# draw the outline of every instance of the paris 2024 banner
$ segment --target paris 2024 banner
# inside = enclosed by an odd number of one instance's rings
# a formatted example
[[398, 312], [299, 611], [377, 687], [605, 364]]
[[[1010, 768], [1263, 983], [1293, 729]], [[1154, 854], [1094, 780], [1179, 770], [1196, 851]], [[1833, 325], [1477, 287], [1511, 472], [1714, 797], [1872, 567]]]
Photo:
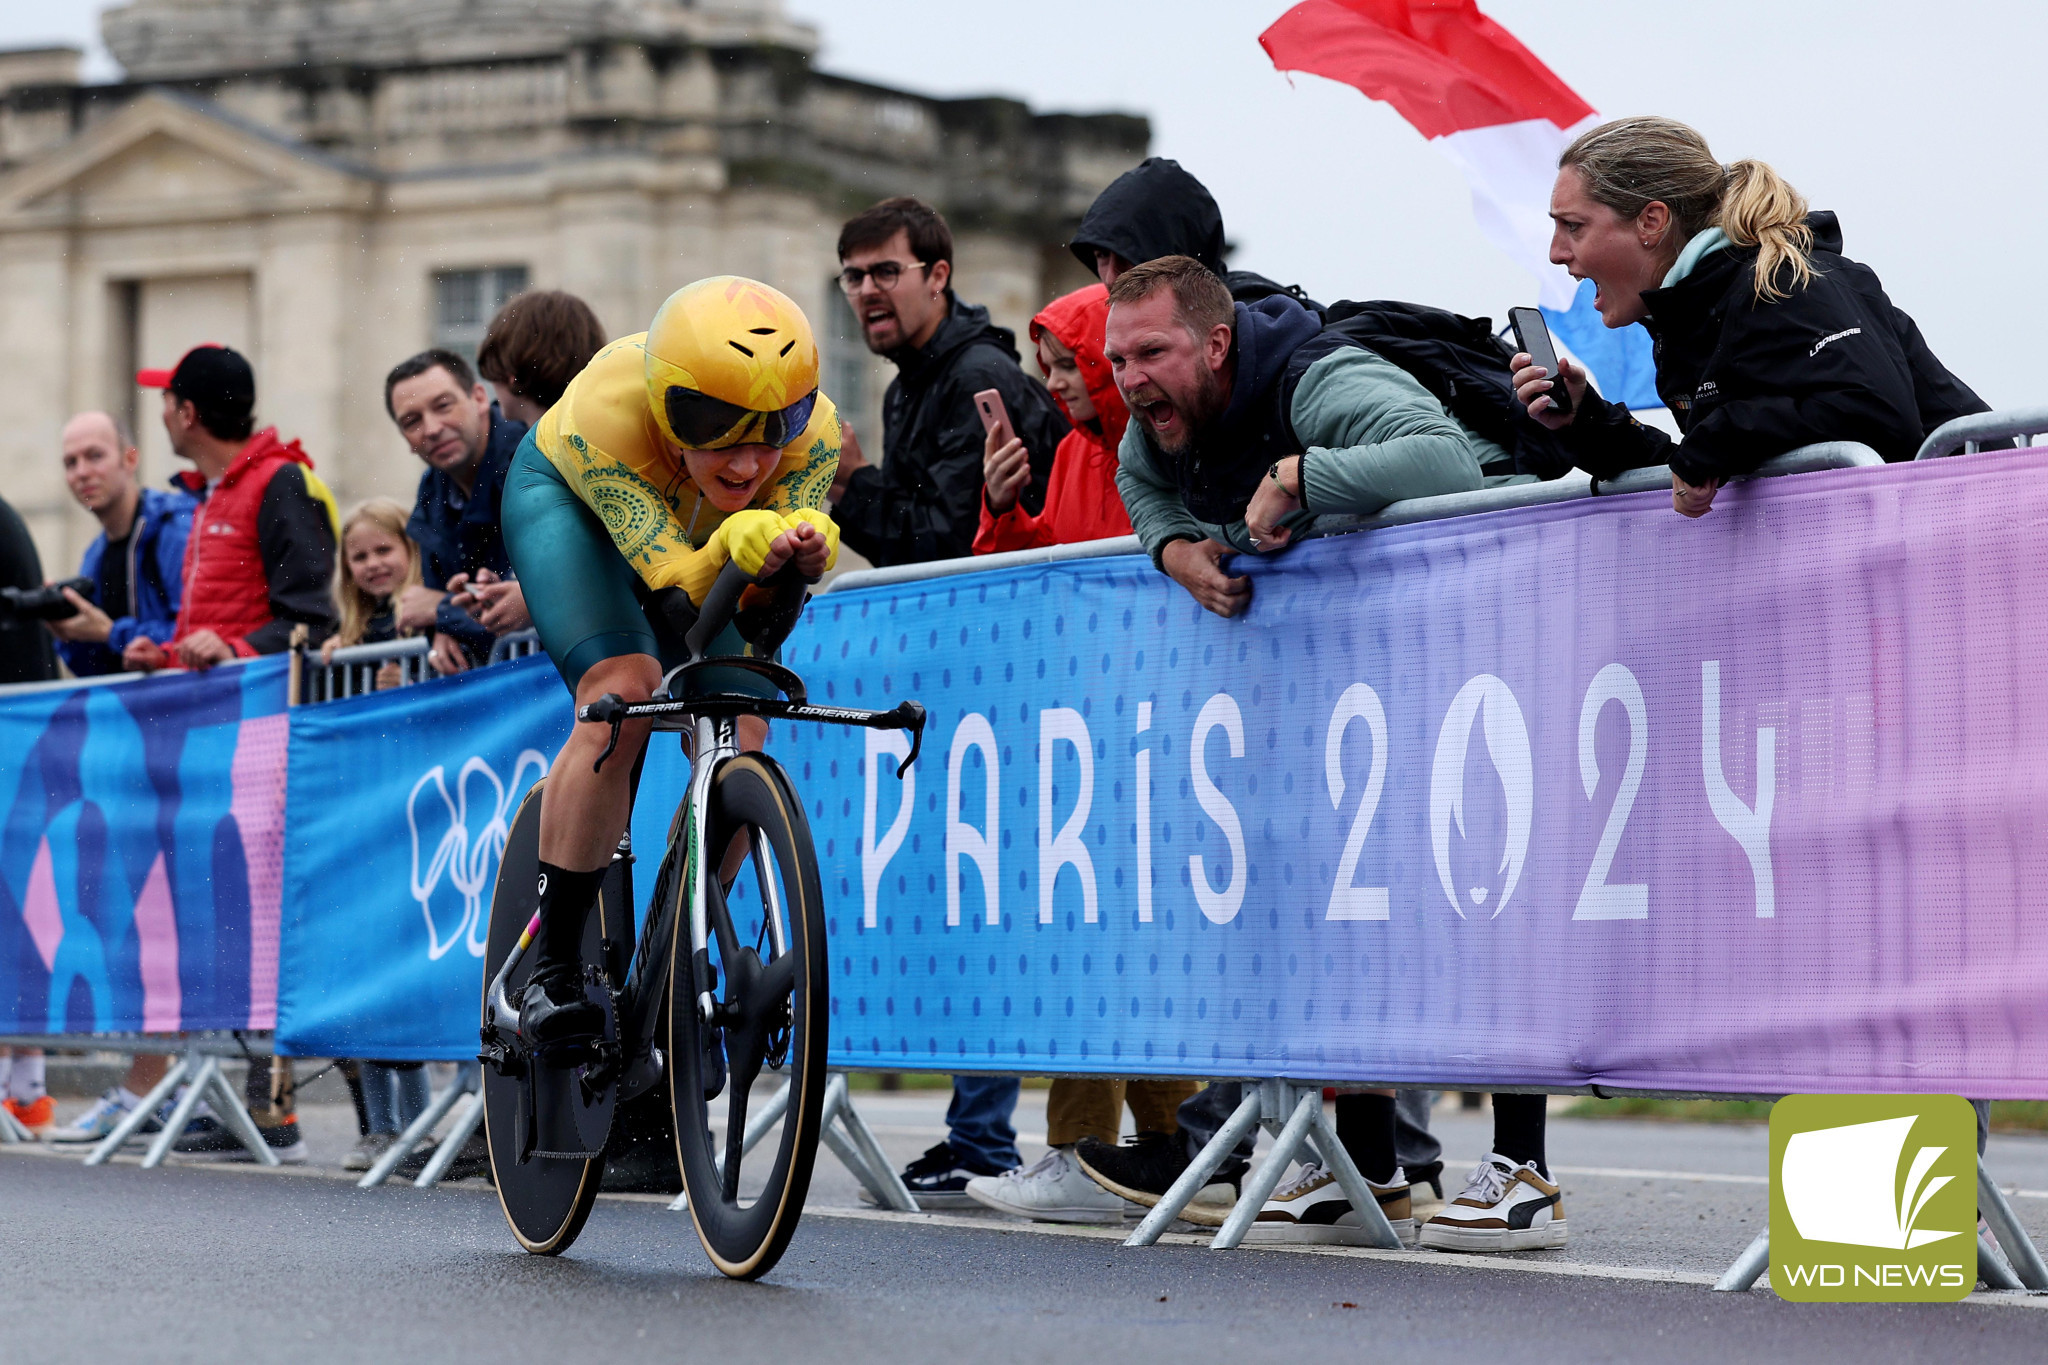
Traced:
[[14, 692], [0, 699], [0, 1033], [36, 1034], [271, 1028], [276, 1018], [287, 748], [286, 661], [274, 658], [197, 674], [174, 673], [104, 685]]
[[1983, 1097], [2048, 1095], [2048, 720], [2039, 698], [2048, 657], [2045, 451], [2020, 451], [1737, 484], [1698, 522], [1675, 516], [1664, 494], [1565, 503], [1311, 542], [1267, 561], [1235, 560], [1255, 585], [1249, 613], [1219, 620], [1138, 557], [1012, 569], [823, 596], [785, 653], [820, 701], [878, 706], [918, 697], [933, 715], [921, 760], [899, 783], [897, 734], [779, 725], [773, 747], [798, 778], [825, 870], [833, 969], [832, 1053], [841, 1064], [992, 1071], [1247, 1075], [1460, 1085], [1593, 1083], [1711, 1092], [1948, 1091]]

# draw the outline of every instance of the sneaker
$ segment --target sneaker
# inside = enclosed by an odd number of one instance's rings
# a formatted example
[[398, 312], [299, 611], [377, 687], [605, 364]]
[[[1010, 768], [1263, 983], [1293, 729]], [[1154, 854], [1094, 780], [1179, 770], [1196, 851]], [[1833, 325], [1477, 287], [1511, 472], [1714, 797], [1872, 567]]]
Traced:
[[[961, 1160], [947, 1142], [939, 1142], [906, 1167], [901, 1176], [903, 1183], [922, 1209], [973, 1209], [981, 1206], [966, 1191], [967, 1182], [974, 1177], [1001, 1175], [1001, 1170], [977, 1168]], [[865, 1203], [878, 1204], [876, 1197], [863, 1186], [860, 1194]]]
[[[123, 1099], [121, 1091], [117, 1087], [109, 1089], [85, 1111], [70, 1122], [47, 1134], [45, 1141], [58, 1146], [96, 1144], [106, 1138], [131, 1112], [131, 1103]], [[159, 1113], [145, 1121], [130, 1140], [161, 1132], [163, 1115]]]
[[[245, 1162], [253, 1162], [257, 1159], [227, 1127], [214, 1118], [204, 1117], [192, 1121], [174, 1143], [173, 1150], [176, 1154], [203, 1159]], [[295, 1117], [274, 1125], [258, 1125], [258, 1132], [281, 1164], [304, 1164], [309, 1156]]]
[[1489, 1252], [1564, 1248], [1567, 1230], [1559, 1186], [1542, 1176], [1532, 1163], [1516, 1164], [1496, 1154], [1490, 1154], [1473, 1171], [1460, 1195], [1421, 1228], [1420, 1244], [1441, 1250]]
[[[1282, 1184], [1264, 1204], [1248, 1235], [1247, 1241], [1310, 1243], [1368, 1244], [1361, 1221], [1331, 1171], [1316, 1163], [1308, 1163], [1290, 1180]], [[1416, 1241], [1416, 1223], [1412, 1211], [1409, 1179], [1399, 1167], [1387, 1184], [1366, 1181], [1402, 1246], [1412, 1247]]]
[[35, 1137], [43, 1137], [54, 1125], [54, 1100], [46, 1094], [31, 1102], [26, 1102], [10, 1098], [4, 1102], [7, 1110], [17, 1123]]
[[397, 1135], [389, 1133], [374, 1133], [362, 1136], [357, 1143], [343, 1159], [340, 1167], [347, 1172], [368, 1172], [396, 1140]]
[[[1141, 1132], [1130, 1143], [1119, 1146], [1084, 1137], [1075, 1147], [1075, 1160], [1084, 1172], [1101, 1187], [1123, 1198], [1148, 1207], [1154, 1206], [1190, 1164], [1177, 1135]], [[1248, 1162], [1229, 1157], [1179, 1215], [1183, 1220], [1205, 1226], [1221, 1226], [1234, 1206]]]
[[995, 1176], [978, 1176], [966, 1182], [965, 1191], [971, 1199], [997, 1211], [1039, 1221], [1078, 1224], [1121, 1223], [1127, 1201], [1100, 1186], [1083, 1173], [1067, 1148], [1054, 1148], [1036, 1163]]

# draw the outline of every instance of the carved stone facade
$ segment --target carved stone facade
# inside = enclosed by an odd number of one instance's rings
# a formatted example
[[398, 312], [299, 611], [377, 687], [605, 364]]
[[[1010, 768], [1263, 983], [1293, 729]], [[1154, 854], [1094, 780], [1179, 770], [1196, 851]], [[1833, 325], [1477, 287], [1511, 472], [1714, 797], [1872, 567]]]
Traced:
[[121, 85], [79, 86], [73, 51], [0, 52], [0, 373], [7, 377], [9, 420], [0, 430], [0, 485], [34, 528], [49, 574], [70, 570], [97, 526], [69, 501], [58, 465], [58, 431], [71, 412], [101, 406], [135, 421], [151, 482], [174, 472], [153, 396], [133, 388], [132, 372], [210, 340], [244, 348], [258, 370], [259, 420], [301, 439], [344, 503], [381, 492], [409, 499], [419, 468], [382, 411], [382, 376], [392, 363], [432, 343], [470, 346], [504, 294], [525, 286], [566, 288], [587, 299], [613, 334], [640, 330], [670, 290], [705, 273], [749, 273], [783, 288], [810, 311], [827, 351], [826, 384], [879, 455], [878, 401], [889, 370], [862, 350], [832, 278], [837, 227], [848, 213], [891, 193], [915, 193], [938, 205], [956, 229], [959, 290], [1020, 332], [1043, 300], [1087, 280], [1060, 244], [1097, 190], [1144, 155], [1149, 131], [1137, 117], [1043, 115], [1003, 99], [936, 100], [815, 71], [815, 32], [781, 14], [780, 0], [139, 0], [104, 16], [104, 37], [128, 75]]

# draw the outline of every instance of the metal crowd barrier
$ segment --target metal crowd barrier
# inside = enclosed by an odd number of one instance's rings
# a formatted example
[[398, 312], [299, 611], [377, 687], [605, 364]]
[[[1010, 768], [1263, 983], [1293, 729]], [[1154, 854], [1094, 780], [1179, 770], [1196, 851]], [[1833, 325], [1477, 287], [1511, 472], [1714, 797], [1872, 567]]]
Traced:
[[2027, 408], [1999, 410], [1957, 418], [1944, 424], [1928, 436], [1915, 455], [1916, 460], [1940, 458], [1959, 453], [1976, 454], [1985, 442], [2004, 442], [2016, 437], [2025, 442], [2038, 435], [2048, 432], [2048, 405]]
[[[1261, 1165], [1244, 1180], [1235, 1210], [1210, 1244], [1214, 1250], [1239, 1246], [1258, 1212], [1292, 1162], [1313, 1157], [1330, 1169], [1365, 1222], [1365, 1237], [1383, 1249], [1401, 1247], [1323, 1112], [1321, 1083], [1257, 1077], [1247, 1082], [1243, 1100], [1221, 1130], [1123, 1245], [1151, 1245], [1169, 1228], [1243, 1136], [1264, 1127], [1275, 1138]], [[1578, 470], [1555, 481], [1513, 484], [1461, 493], [1396, 502], [1370, 516], [1325, 516], [1313, 522], [1312, 536], [1348, 534], [1535, 505], [1669, 489], [1670, 466], [1657, 464], [1597, 483]], [[830, 581], [823, 592], [889, 586], [999, 569], [1143, 553], [1135, 536], [849, 573]], [[1992, 1233], [1979, 1242], [1979, 1275], [1992, 1289], [2048, 1291], [2048, 1267], [1979, 1157], [1979, 1206]], [[1750, 477], [1778, 477], [1825, 470], [1882, 466], [1882, 456], [1862, 442], [1828, 442], [1801, 447], [1763, 462]], [[2048, 430], [2048, 407], [1960, 419], [1937, 430], [1919, 457], [1946, 441], [1942, 455], [1962, 444]], [[1748, 1290], [1769, 1266], [1768, 1232], [1757, 1237], [1713, 1287], [1720, 1291]], [[1508, 1091], [1587, 1094], [1599, 1097], [1636, 1093], [1663, 1098], [1777, 1100], [1780, 1096], [1636, 1091], [1591, 1085], [1507, 1087]], [[749, 1125], [747, 1149], [765, 1137], [769, 1124]]]
[[537, 631], [529, 629], [510, 633], [496, 638], [488, 662], [494, 664], [525, 657], [542, 652]]
[[[265, 1142], [240, 1096], [221, 1070], [222, 1058], [253, 1058], [273, 1054], [269, 1034], [236, 1032], [177, 1035], [128, 1034], [0, 1035], [0, 1045], [59, 1051], [85, 1049], [177, 1056], [163, 1078], [83, 1160], [88, 1167], [106, 1164], [183, 1086], [184, 1090], [140, 1162], [144, 1170], [161, 1166], [203, 1101], [259, 1163], [274, 1167], [280, 1160]], [[34, 1141], [31, 1135], [9, 1116], [9, 1123], [0, 1126], [0, 1145]]]
[[377, 691], [376, 676], [384, 664], [396, 662], [401, 669], [401, 685], [416, 683], [433, 676], [427, 663], [432, 641], [426, 637], [414, 637], [392, 641], [337, 648], [325, 663], [317, 650], [301, 650], [299, 662], [299, 687], [295, 701], [300, 704], [326, 702]]

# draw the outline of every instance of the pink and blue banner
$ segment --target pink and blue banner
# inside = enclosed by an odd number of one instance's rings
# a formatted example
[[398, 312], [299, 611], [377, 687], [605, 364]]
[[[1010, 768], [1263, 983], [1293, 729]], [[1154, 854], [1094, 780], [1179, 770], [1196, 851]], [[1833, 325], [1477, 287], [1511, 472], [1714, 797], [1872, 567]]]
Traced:
[[1141, 558], [1080, 561], [827, 595], [785, 653], [821, 701], [880, 706], [919, 697], [934, 716], [921, 761], [899, 784], [893, 733], [779, 727], [775, 748], [796, 773], [825, 865], [832, 945], [834, 1061], [870, 1067], [1259, 1076], [1461, 1085], [1594, 1084], [1710, 1092], [1915, 1091], [2048, 1098], [2048, 714], [2040, 699], [2048, 639], [2036, 620], [2048, 592], [2048, 452], [2035, 450], [1751, 482], [1728, 489], [1703, 521], [1676, 517], [1665, 494], [1564, 503], [1313, 542], [1269, 561], [1236, 561], [1256, 582], [1250, 613], [1228, 622], [1207, 614]]
[[276, 1020], [286, 768], [286, 663], [281, 657], [199, 674], [172, 674], [108, 685], [16, 693], [0, 699], [0, 1032], [38, 1034], [271, 1028]]

